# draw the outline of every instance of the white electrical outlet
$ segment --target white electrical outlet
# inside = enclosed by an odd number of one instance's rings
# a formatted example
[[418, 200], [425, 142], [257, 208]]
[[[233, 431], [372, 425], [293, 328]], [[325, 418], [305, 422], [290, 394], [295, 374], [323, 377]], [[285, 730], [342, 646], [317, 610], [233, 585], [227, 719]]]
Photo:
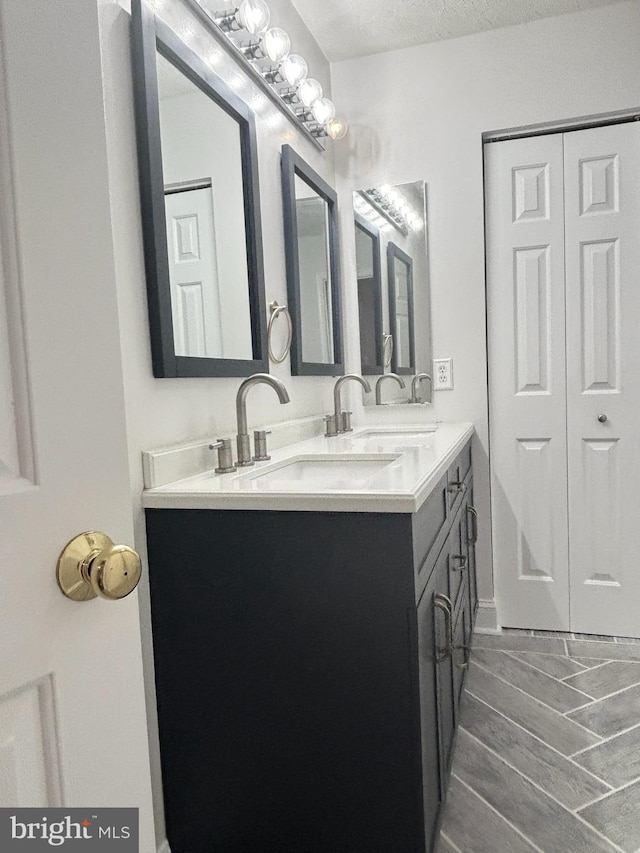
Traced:
[[451, 358], [434, 359], [433, 364], [433, 384], [434, 390], [453, 390], [454, 386], [453, 379], [453, 367]]

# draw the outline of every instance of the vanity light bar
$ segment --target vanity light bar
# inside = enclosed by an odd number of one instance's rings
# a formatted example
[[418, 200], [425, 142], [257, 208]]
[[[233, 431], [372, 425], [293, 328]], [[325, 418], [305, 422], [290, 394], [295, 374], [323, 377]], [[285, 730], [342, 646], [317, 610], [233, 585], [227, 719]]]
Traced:
[[225, 5], [225, 0], [187, 0], [190, 6], [197, 7], [235, 49], [254, 78], [260, 79], [266, 89], [283, 106], [290, 117], [322, 148], [319, 139], [327, 136], [335, 140], [344, 138], [348, 128], [346, 121], [335, 116], [335, 107], [330, 99], [323, 97], [321, 83], [308, 76], [308, 66], [303, 57], [291, 53], [290, 39], [285, 31], [277, 27], [269, 27], [270, 11], [264, 0], [242, 0], [239, 5]]

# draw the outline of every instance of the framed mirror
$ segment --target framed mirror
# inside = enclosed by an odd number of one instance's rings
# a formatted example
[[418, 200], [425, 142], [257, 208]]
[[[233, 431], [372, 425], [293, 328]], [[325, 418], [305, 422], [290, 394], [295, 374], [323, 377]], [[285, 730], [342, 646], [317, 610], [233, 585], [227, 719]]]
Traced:
[[282, 178], [285, 246], [289, 308], [293, 319], [293, 334], [291, 350], [291, 369], [293, 375], [339, 375], [344, 372], [341, 321], [341, 309], [336, 212], [337, 197], [335, 192], [290, 146], [284, 145], [282, 151]]
[[[377, 348], [382, 350], [382, 373], [394, 372], [402, 376], [424, 372], [432, 374], [430, 293], [427, 222], [427, 189], [423, 180], [412, 182], [357, 190], [353, 193], [354, 215], [357, 222], [365, 222], [370, 229], [377, 231], [380, 243], [381, 269], [381, 326], [378, 331]], [[404, 390], [395, 382], [384, 382], [383, 400], [385, 405], [407, 404], [410, 397], [409, 382]], [[360, 329], [362, 343], [364, 328], [371, 328], [371, 320], [362, 316], [362, 301], [359, 293]], [[360, 268], [359, 253], [360, 229], [356, 226], [356, 263]], [[427, 403], [430, 397], [423, 384], [421, 398]], [[364, 350], [361, 343], [362, 369], [366, 363]], [[375, 405], [373, 399], [365, 399], [365, 405]]]
[[169, 27], [156, 18], [147, 0], [132, 0], [132, 44], [142, 217], [153, 370], [155, 377], [243, 376], [268, 369], [266, 350], [266, 321], [255, 124], [251, 110]]
[[380, 254], [380, 234], [377, 228], [363, 217], [355, 213], [355, 237], [361, 361], [361, 373], [371, 375], [384, 373], [382, 298], [382, 284]]
[[415, 354], [413, 284], [413, 259], [397, 245], [390, 241], [387, 246], [387, 259], [388, 271], [390, 332], [394, 343], [391, 361], [392, 372], [399, 374], [413, 374], [415, 370]]

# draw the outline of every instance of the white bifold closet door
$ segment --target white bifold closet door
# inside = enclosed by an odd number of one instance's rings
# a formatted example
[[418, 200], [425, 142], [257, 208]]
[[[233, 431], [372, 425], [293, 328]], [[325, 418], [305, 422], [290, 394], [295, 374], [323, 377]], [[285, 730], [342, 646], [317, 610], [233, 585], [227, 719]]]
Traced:
[[504, 626], [635, 636], [640, 636], [640, 369], [640, 125], [631, 123], [488, 144], [485, 149], [487, 204], [487, 287], [494, 567], [498, 618]]

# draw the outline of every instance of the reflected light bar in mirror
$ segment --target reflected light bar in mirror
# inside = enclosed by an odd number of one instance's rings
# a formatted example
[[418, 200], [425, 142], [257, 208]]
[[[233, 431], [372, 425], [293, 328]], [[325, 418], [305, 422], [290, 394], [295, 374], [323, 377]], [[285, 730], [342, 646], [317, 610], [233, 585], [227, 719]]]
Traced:
[[374, 207], [360, 190], [354, 194], [354, 208], [356, 212], [372, 224], [376, 228], [380, 231], [388, 231], [392, 226], [388, 219], [385, 217]]
[[377, 213], [383, 217], [400, 232], [406, 235], [409, 229], [418, 232], [423, 228], [424, 224], [423, 218], [416, 212], [406, 198], [399, 193], [394, 187], [384, 185], [380, 187], [359, 191], [361, 195]]

